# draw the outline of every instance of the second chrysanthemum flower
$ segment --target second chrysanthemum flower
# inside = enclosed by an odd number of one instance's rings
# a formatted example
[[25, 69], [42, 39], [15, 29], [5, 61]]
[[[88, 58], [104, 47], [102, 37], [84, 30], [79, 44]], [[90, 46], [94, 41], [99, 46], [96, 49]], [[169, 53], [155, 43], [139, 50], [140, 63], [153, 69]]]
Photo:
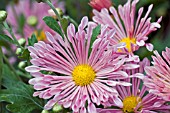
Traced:
[[[151, 21], [151, 17], [148, 18], [150, 12], [151, 12], [153, 5], [150, 5], [147, 12], [143, 18], [142, 17], [143, 9], [144, 11], [143, 7], [140, 8], [138, 12], [138, 16], [137, 19], [135, 19], [136, 8], [136, 4], [140, 1], [138, 0], [133, 0], [132, 4], [131, 1], [132, 0], [128, 0], [128, 2], [124, 5], [123, 6], [121, 5], [118, 6], [118, 12], [114, 7], [110, 7], [109, 11], [106, 9], [105, 8], [100, 11], [102, 12], [100, 12], [96, 10], [93, 11], [95, 16], [94, 15], [93, 19], [96, 23], [109, 26], [109, 28], [117, 30], [116, 31], [116, 33], [114, 39], [112, 39], [112, 45], [123, 43], [125, 44], [125, 46], [121, 48], [118, 48], [117, 52], [121, 53], [134, 54], [132, 53], [140, 48], [138, 47], [145, 46], [150, 51], [154, 50], [153, 49], [153, 45], [149, 43], [145, 43], [146, 40], [148, 40], [148, 36], [151, 32], [155, 31], [159, 28], [161, 27], [159, 23], [161, 22], [162, 17], [159, 18], [157, 22], [149, 22]], [[113, 15], [112, 17], [110, 14], [110, 13]]]

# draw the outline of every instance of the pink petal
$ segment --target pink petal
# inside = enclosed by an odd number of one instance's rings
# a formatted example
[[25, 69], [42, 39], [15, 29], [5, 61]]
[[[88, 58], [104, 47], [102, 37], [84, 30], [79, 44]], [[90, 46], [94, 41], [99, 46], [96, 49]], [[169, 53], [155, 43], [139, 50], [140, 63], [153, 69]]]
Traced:
[[115, 98], [113, 99], [115, 104], [117, 104], [115, 105], [121, 108], [123, 108], [123, 104], [121, 100], [117, 97], [113, 97]]
[[80, 109], [80, 113], [87, 113], [87, 112], [85, 107], [83, 107]]
[[147, 46], [146, 47], [148, 51], [153, 51], [154, 46], [150, 43], [149, 43], [145, 45]]
[[69, 108], [71, 106], [72, 102], [73, 101], [68, 101], [64, 103], [63, 106], [65, 108]]
[[137, 45], [142, 46], [146, 45], [145, 44], [144, 40], [139, 40], [141, 41], [136, 41]]
[[29, 66], [24, 69], [28, 72], [39, 72], [40, 70], [41, 69], [37, 66], [32, 66], [34, 65], [30, 66]]
[[88, 112], [91, 113], [97, 113], [95, 105], [93, 103], [89, 103], [88, 106]]

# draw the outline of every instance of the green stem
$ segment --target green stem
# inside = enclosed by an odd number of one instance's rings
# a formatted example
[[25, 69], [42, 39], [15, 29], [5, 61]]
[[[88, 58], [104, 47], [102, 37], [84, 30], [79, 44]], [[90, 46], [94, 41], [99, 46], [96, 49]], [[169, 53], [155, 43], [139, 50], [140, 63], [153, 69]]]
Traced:
[[25, 49], [20, 45], [18, 41], [14, 35], [14, 34], [12, 30], [8, 25], [6, 21], [3, 22], [4, 26], [10, 34], [17, 45], [18, 46], [23, 50]]
[[[2, 50], [0, 45], [0, 89], [1, 91], [2, 80], [3, 66], [3, 55]], [[2, 106], [3, 107], [1, 103], [0, 104], [0, 112], [3, 112]]]
[[60, 22], [61, 24], [61, 18], [59, 14], [52, 3], [48, 0], [42, 0], [49, 5], [56, 15], [58, 19]]
[[16, 72], [16, 71], [12, 65], [11, 65], [5, 55], [3, 55], [4, 62], [5, 62], [7, 66], [8, 66], [18, 79], [18, 80], [22, 80], [21, 79]]
[[0, 90], [1, 88], [2, 78], [3, 66], [3, 55], [1, 47], [0, 48]]
[[78, 25], [76, 21], [70, 17], [68, 16], [63, 16], [66, 18], [72, 23], [74, 24], [77, 29], [78, 27]]

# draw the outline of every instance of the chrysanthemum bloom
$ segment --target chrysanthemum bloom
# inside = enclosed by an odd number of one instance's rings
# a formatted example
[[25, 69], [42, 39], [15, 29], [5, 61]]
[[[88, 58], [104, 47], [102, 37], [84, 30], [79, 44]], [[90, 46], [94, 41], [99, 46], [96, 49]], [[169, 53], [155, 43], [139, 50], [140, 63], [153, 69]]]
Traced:
[[[38, 39], [39, 40], [46, 40], [45, 31], [47, 31], [51, 33], [53, 35], [55, 35], [55, 32], [48, 27], [42, 19], [45, 16], [49, 16], [48, 11], [50, 8], [47, 4], [43, 3], [37, 3], [36, 1], [24, 0], [20, 0], [19, 3], [13, 6], [12, 5], [8, 5], [7, 8], [8, 15], [7, 20], [12, 26], [14, 32], [17, 39], [22, 38], [26, 38], [30, 37], [34, 32]], [[58, 7], [64, 10], [64, 3], [62, 2], [58, 3], [58, 0], [53, 0], [53, 4], [57, 7]]]
[[[132, 53], [140, 48], [138, 47], [145, 46], [150, 51], [154, 50], [153, 49], [153, 45], [149, 43], [145, 43], [146, 40], [148, 40], [148, 35], [152, 32], [158, 30], [156, 29], [161, 27], [159, 23], [161, 22], [162, 18], [162, 17], [159, 18], [157, 22], [150, 22], [151, 18], [150, 16], [148, 19], [148, 16], [152, 9], [153, 5], [150, 5], [147, 12], [143, 18], [141, 17], [143, 12], [143, 7], [139, 9], [137, 19], [136, 21], [135, 15], [136, 11], [136, 4], [137, 4], [139, 0], [134, 0], [131, 4], [131, 0], [127, 0], [129, 1], [123, 6], [119, 5], [118, 10], [118, 12], [114, 7], [110, 7], [109, 10], [109, 11], [106, 9], [102, 9], [101, 12], [97, 11], [98, 10], [93, 10], [94, 15], [93, 20], [99, 24], [107, 25], [112, 29], [113, 27], [116, 31], [115, 37], [112, 39], [111, 40], [112, 45], [122, 43], [126, 44], [120, 48], [118, 48], [117, 52], [132, 54], [134, 54]], [[109, 13], [109, 12], [114, 15], [112, 17]]]
[[148, 76], [144, 79], [144, 84], [148, 87], [150, 92], [162, 97], [165, 100], [170, 101], [170, 48], [166, 48], [166, 49], [167, 50], [162, 52], [162, 58], [157, 51], [154, 51], [154, 54], [157, 56], [152, 56], [153, 60], [153, 66], [146, 67], [145, 70]]
[[111, 5], [112, 7], [112, 3], [111, 0], [90, 0], [90, 1], [89, 5], [93, 8], [99, 11], [101, 11], [102, 8], [107, 8], [108, 10]]
[[[47, 38], [50, 44], [45, 44], [44, 42], [40, 41], [33, 46], [35, 47], [28, 47], [30, 54], [32, 58], [31, 62], [33, 65], [26, 68], [26, 70], [32, 74], [36, 78], [30, 79], [29, 83], [35, 86], [33, 87], [38, 91], [34, 93], [34, 96], [39, 96], [40, 98], [49, 99], [49, 100], [45, 106], [45, 109], [51, 109], [54, 104], [57, 103], [64, 106], [66, 108], [71, 108], [75, 112], [86, 113], [86, 105], [89, 113], [95, 113], [96, 109], [95, 105], [99, 105], [107, 101], [109, 97], [117, 98], [117, 92], [112, 86], [119, 84], [128, 86], [132, 84], [125, 82], [120, 82], [108, 79], [108, 76], [112, 76], [116, 79], [125, 78], [129, 75], [119, 69], [127, 66], [123, 65], [125, 60], [123, 56], [113, 58], [113, 56], [109, 54], [104, 54], [107, 49], [108, 41], [106, 40], [107, 36], [107, 32], [103, 32], [103, 27], [97, 40], [93, 44], [91, 53], [89, 50], [91, 48], [90, 46], [93, 28], [94, 28], [91, 22], [87, 27], [88, 21], [87, 17], [84, 17], [81, 22], [78, 28], [78, 32], [75, 32], [75, 28], [73, 24], [69, 25], [67, 29], [67, 38], [62, 39], [59, 35], [55, 38], [47, 32]], [[40, 73], [44, 70], [45, 71], [52, 72], [52, 75]]]
[[130, 75], [128, 76], [133, 76], [132, 78], [128, 78], [123, 81], [130, 82], [131, 80], [132, 86], [125, 87], [123, 86], [116, 86], [116, 90], [118, 91], [120, 99], [114, 100], [115, 101], [110, 100], [110, 103], [107, 103], [105, 104], [109, 106], [114, 106], [116, 107], [106, 109], [108, 108], [103, 109], [99, 108], [98, 111], [100, 113], [159, 113], [157, 112], [165, 113], [169, 113], [168, 111], [170, 107], [170, 106], [166, 104], [166, 101], [165, 101], [161, 98], [151, 93], [148, 93], [147, 89], [143, 84], [143, 87], [141, 83], [143, 78], [141, 74], [144, 73], [144, 67], [148, 65], [149, 65], [149, 61], [146, 59], [143, 60], [143, 61], [139, 63], [140, 67], [138, 69], [132, 70], [130, 70], [126, 72]]

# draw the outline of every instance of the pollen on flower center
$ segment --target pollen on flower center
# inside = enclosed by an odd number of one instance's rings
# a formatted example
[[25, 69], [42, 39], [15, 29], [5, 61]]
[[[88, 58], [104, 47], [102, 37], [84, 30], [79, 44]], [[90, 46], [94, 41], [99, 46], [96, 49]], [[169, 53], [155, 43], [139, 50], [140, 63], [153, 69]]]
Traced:
[[131, 44], [136, 44], [136, 39], [135, 38], [125, 37], [127, 38], [123, 38], [120, 42], [122, 42], [126, 43], [126, 48], [130, 53], [132, 51]]
[[34, 31], [34, 32], [36, 36], [38, 41], [46, 41], [46, 36], [44, 31], [42, 30], [40, 31]]
[[93, 82], [96, 76], [95, 72], [91, 66], [84, 64], [83, 65], [79, 65], [75, 67], [72, 73], [73, 80], [77, 86], [83, 86], [88, 85]]
[[124, 113], [133, 113], [134, 112], [134, 108], [138, 105], [139, 102], [141, 102], [141, 98], [137, 96], [130, 96], [126, 97], [123, 101], [123, 109]]

